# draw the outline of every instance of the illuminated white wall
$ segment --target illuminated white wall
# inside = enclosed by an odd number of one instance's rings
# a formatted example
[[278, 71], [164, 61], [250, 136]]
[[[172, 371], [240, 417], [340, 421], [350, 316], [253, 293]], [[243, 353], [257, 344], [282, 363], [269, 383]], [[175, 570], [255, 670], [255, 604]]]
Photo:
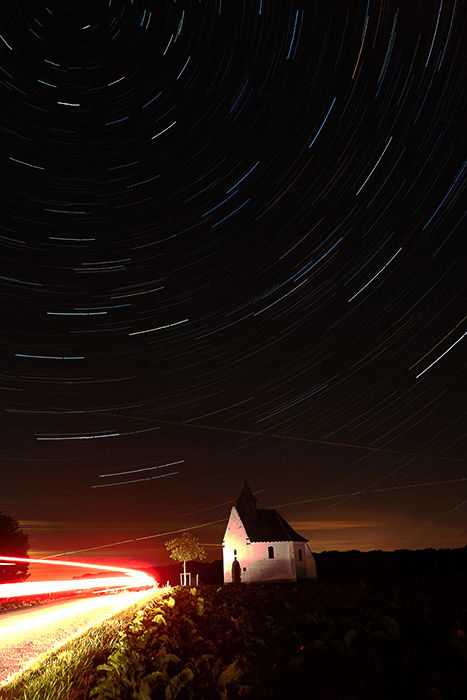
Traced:
[[[235, 557], [234, 550], [237, 550], [237, 558], [242, 568], [241, 572], [243, 581], [247, 581], [246, 574], [248, 573], [248, 559], [247, 534], [236, 508], [232, 507], [230, 516], [224, 537], [223, 548], [224, 583], [232, 583], [232, 578], [231, 567]], [[247, 570], [245, 573], [243, 570], [244, 566]]]
[[[245, 529], [236, 508], [232, 507], [223, 542], [224, 583], [232, 583], [232, 566], [235, 556], [241, 567], [241, 580], [245, 582], [292, 581], [303, 578], [316, 578], [316, 569], [313, 555], [305, 542], [254, 542], [250, 543]], [[274, 549], [274, 558], [270, 560], [268, 550], [271, 545]], [[299, 557], [299, 550], [302, 550], [302, 562]]]
[[[296, 574], [293, 555], [293, 542], [253, 542], [248, 547], [250, 556], [248, 573], [250, 578], [244, 580], [256, 581], [291, 580], [296, 580]], [[268, 547], [272, 545], [274, 552], [274, 558], [269, 560], [268, 553]]]

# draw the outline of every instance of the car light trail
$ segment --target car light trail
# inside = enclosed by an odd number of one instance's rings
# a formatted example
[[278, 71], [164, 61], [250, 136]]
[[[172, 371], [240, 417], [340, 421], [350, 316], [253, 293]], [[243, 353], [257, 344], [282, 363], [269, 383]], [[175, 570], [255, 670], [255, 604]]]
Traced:
[[98, 570], [122, 574], [118, 576], [113, 576], [106, 578], [67, 579], [63, 580], [33, 581], [0, 584], [0, 599], [7, 598], [19, 598], [44, 595], [51, 593], [69, 592], [81, 590], [104, 589], [109, 591], [119, 589], [152, 587], [156, 584], [154, 578], [143, 572], [137, 570], [114, 566], [90, 564], [81, 562], [69, 561], [59, 561], [47, 559], [34, 559], [14, 557], [0, 555], [0, 564], [27, 563], [36, 563]]
[[[153, 590], [126, 591], [102, 597], [93, 596], [83, 599], [71, 599], [48, 602], [42, 605], [6, 612], [0, 615], [0, 687], [12, 681], [16, 677], [37, 663], [45, 661], [47, 655], [89, 630], [134, 604], [143, 602], [154, 595]], [[158, 589], [157, 594], [163, 594], [164, 589]]]
[[[126, 592], [112, 595], [108, 598], [90, 597], [84, 599], [59, 601], [41, 606], [8, 612], [1, 616], [0, 639], [0, 651], [5, 640], [18, 639], [23, 633], [29, 635], [47, 628], [49, 632], [56, 626], [62, 626], [67, 619], [73, 617], [82, 618], [95, 613], [99, 617], [93, 619], [93, 624], [96, 624], [112, 614], [118, 613], [141, 597], [147, 595], [148, 591], [140, 592]], [[104, 607], [106, 609], [103, 615], [100, 609]]]

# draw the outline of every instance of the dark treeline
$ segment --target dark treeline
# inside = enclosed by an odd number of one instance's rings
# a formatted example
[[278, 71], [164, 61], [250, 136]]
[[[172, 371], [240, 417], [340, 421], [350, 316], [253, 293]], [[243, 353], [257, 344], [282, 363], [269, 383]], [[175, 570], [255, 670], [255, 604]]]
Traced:
[[393, 551], [376, 550], [367, 552], [352, 550], [343, 552], [333, 551], [327, 551], [315, 555], [318, 580], [339, 580], [360, 579], [378, 577], [421, 576], [435, 574], [452, 574], [467, 573], [467, 547], [452, 549], [397, 550]]
[[[187, 572], [190, 572], [192, 577], [192, 585], [195, 585], [196, 581], [195, 577], [198, 573], [200, 584], [219, 584], [223, 583], [223, 563], [220, 559], [210, 563], [202, 562], [191, 562], [187, 563]], [[158, 567], [154, 566], [146, 570], [149, 574], [154, 576], [160, 585], [165, 585], [168, 580], [171, 585], [180, 585], [180, 575], [182, 568], [180, 564], [170, 564]]]
[[[350, 580], [381, 577], [420, 576], [435, 574], [454, 574], [467, 573], [467, 547], [452, 549], [397, 550], [393, 551], [376, 550], [367, 552], [352, 550], [343, 552], [330, 551], [314, 554], [316, 560], [318, 580]], [[218, 560], [210, 563], [200, 562], [190, 562], [187, 567], [192, 575], [192, 584], [195, 585], [195, 575], [199, 574], [199, 582], [203, 584], [221, 584], [223, 580], [223, 562]], [[163, 586], [168, 580], [173, 586], [180, 583], [181, 566], [176, 563], [166, 566], [154, 567], [149, 571]]]

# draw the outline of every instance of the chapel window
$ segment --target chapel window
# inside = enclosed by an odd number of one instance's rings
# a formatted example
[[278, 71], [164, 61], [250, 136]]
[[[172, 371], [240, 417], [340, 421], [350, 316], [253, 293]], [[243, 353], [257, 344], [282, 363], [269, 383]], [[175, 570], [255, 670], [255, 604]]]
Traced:
[[270, 559], [274, 559], [274, 548], [273, 546], [269, 546], [268, 549], [268, 558]]

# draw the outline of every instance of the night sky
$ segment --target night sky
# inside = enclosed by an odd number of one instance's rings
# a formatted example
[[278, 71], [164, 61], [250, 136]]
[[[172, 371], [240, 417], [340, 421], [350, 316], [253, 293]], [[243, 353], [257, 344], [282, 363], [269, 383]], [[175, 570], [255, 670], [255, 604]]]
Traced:
[[[1, 444], [0, 510], [16, 516], [30, 535], [31, 554], [50, 555], [220, 521], [195, 531], [216, 559], [230, 507], [246, 474], [261, 507], [276, 507], [307, 538], [313, 551], [465, 545], [467, 484], [462, 436], [463, 302], [462, 115], [462, 9], [458, 0], [157, 0], [4, 1], [0, 6], [1, 160]], [[73, 556], [166, 562], [163, 536]]]

